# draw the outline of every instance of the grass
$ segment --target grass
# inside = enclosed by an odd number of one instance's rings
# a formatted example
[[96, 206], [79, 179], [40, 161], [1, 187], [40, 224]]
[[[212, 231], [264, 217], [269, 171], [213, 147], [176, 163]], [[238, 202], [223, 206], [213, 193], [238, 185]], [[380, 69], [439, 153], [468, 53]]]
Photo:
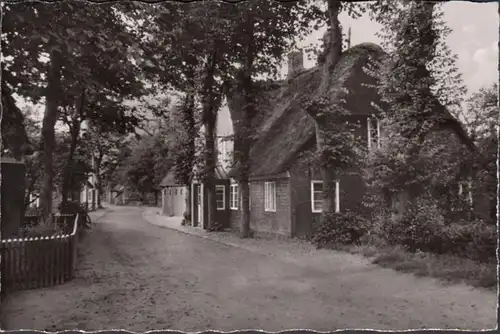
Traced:
[[388, 268], [407, 273], [412, 273], [418, 276], [425, 276], [437, 278], [448, 283], [464, 283], [476, 287], [480, 287], [494, 290], [497, 286], [497, 265], [495, 262], [485, 263], [480, 263], [472, 260], [451, 255], [440, 255], [420, 252], [412, 253], [399, 246], [390, 246], [378, 241], [373, 241], [360, 245], [354, 245], [342, 246], [340, 250], [355, 254], [359, 254], [372, 259], [372, 263]]

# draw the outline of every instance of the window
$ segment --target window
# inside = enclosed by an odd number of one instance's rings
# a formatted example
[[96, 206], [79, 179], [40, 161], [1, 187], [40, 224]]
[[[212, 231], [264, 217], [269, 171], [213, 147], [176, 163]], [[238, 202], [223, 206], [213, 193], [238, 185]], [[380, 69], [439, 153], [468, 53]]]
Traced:
[[[322, 195], [323, 187], [323, 181], [311, 181], [311, 208], [313, 213], [322, 213], [323, 199]], [[337, 180], [335, 183], [335, 213], [340, 211], [339, 203], [340, 205], [339, 187], [339, 183]]]
[[265, 182], [264, 187], [264, 189], [265, 211], [270, 212], [275, 212], [276, 210], [276, 186], [275, 182]]
[[380, 126], [378, 118], [374, 117], [370, 117], [367, 119], [368, 141], [368, 147], [369, 151], [371, 149], [380, 148]]
[[463, 181], [458, 183], [458, 195], [461, 200], [465, 202], [468, 202], [471, 206], [473, 202], [472, 197], [472, 182], [470, 181]]
[[216, 197], [217, 210], [225, 210], [225, 186], [223, 185], [216, 185], [215, 193]]
[[230, 187], [230, 209], [235, 210], [239, 209], [238, 208], [238, 200], [239, 196], [238, 191], [238, 184], [231, 184]]

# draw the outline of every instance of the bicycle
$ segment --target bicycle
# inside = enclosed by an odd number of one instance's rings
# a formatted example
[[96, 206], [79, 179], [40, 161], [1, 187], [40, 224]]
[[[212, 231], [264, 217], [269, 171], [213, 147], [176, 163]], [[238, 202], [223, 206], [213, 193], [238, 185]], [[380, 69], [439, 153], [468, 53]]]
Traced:
[[87, 229], [88, 229], [92, 228], [91, 223], [92, 225], [92, 221], [86, 210], [80, 213], [83, 217], [83, 227]]

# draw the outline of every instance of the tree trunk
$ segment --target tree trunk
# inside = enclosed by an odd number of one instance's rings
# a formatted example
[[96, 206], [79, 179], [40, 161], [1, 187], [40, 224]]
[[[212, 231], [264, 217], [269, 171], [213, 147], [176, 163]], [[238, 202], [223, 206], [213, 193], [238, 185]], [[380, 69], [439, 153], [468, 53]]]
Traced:
[[254, 114], [254, 103], [252, 75], [255, 56], [254, 37], [254, 20], [252, 15], [247, 15], [246, 17], [245, 38], [246, 36], [245, 56], [239, 84], [243, 97], [242, 116], [242, 123], [239, 127], [238, 159], [240, 163], [239, 188], [241, 192], [241, 206], [240, 237], [245, 238], [250, 237], [250, 209], [249, 205], [250, 199], [249, 183], [250, 169], [250, 149], [253, 130], [251, 126], [251, 122]]
[[203, 110], [203, 123], [205, 127], [205, 152], [204, 156], [205, 160], [204, 186], [204, 190], [207, 197], [207, 221], [204, 227], [209, 228], [214, 225], [216, 218], [216, 206], [215, 187], [214, 183], [215, 179], [215, 165], [216, 161], [215, 152], [215, 134], [216, 118], [215, 87], [215, 78], [214, 78], [217, 61], [217, 53], [216, 46], [214, 43], [214, 49], [210, 57], [206, 68], [203, 97], [204, 97]]
[[204, 190], [207, 197], [207, 216], [208, 220], [205, 228], [210, 228], [215, 224], [216, 218], [216, 209], [215, 182], [215, 152], [214, 129], [216, 127], [212, 124], [208, 124], [205, 129], [205, 140], [206, 144], [205, 155], [205, 160], [206, 168]]
[[85, 91], [83, 91], [80, 97], [79, 106], [75, 106], [76, 110], [72, 117], [72, 125], [70, 128], [71, 136], [71, 140], [70, 149], [67, 158], [64, 172], [63, 176], [62, 189], [62, 204], [63, 206], [67, 203], [68, 197], [72, 183], [73, 175], [73, 170], [74, 154], [76, 150], [78, 142], [78, 138], [80, 133], [81, 123], [81, 119], [77, 116], [82, 114], [85, 101]]
[[49, 72], [47, 77], [48, 81], [47, 88], [46, 103], [42, 127], [42, 140], [44, 149], [43, 160], [43, 172], [42, 187], [40, 197], [40, 202], [43, 218], [47, 219], [51, 213], [52, 209], [53, 176], [53, 153], [55, 149], [55, 131], [54, 129], [58, 114], [58, 107], [61, 79], [61, 64], [59, 52], [52, 50], [50, 54], [50, 63]]
[[185, 218], [193, 223], [191, 213], [191, 196], [193, 195], [191, 191], [191, 183], [193, 175], [193, 170], [195, 166], [196, 142], [197, 131], [196, 131], [195, 108], [195, 92], [194, 73], [191, 71], [187, 71], [186, 75], [188, 79], [186, 96], [183, 111], [183, 123], [187, 137], [187, 155], [183, 158], [187, 159], [184, 161], [186, 170], [183, 171], [183, 182], [187, 188], [186, 206], [186, 210], [184, 214]]
[[338, 17], [341, 7], [341, 1], [328, 0], [328, 17], [330, 25], [329, 33], [325, 42], [325, 60], [323, 64], [322, 76], [318, 94], [313, 102], [306, 110], [308, 114], [312, 116], [315, 121], [317, 149], [317, 153], [320, 159], [320, 165], [323, 182], [323, 214], [335, 212], [335, 201], [336, 171], [337, 167], [332, 163], [329, 151], [329, 136], [331, 124], [324, 119], [321, 112], [325, 106], [322, 101], [326, 98], [328, 106], [330, 106], [338, 101], [329, 101], [328, 93], [331, 82], [331, 74], [339, 59], [342, 52], [342, 33]]
[[95, 188], [97, 191], [97, 207], [99, 208], [103, 207], [101, 205], [101, 197], [102, 191], [101, 180], [100, 176], [96, 171], [95, 176], [95, 180], [96, 180], [95, 184]]
[[71, 133], [71, 140], [69, 152], [66, 160], [65, 169], [63, 176], [62, 187], [62, 205], [64, 206], [67, 202], [72, 182], [73, 174], [73, 168], [74, 154], [76, 150], [80, 128], [79, 124], [74, 123]]
[[184, 216], [186, 220], [191, 222], [191, 226], [192, 225], [191, 208], [191, 198], [192, 194], [191, 192], [191, 188], [189, 184], [187, 184], [187, 192], [185, 201], [186, 203], [186, 209], [184, 215]]

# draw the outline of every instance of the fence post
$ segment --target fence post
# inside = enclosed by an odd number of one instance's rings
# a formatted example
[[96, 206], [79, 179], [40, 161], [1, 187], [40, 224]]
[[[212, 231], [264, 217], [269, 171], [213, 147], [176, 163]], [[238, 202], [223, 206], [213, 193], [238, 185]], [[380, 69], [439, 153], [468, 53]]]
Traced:
[[70, 257], [71, 261], [70, 272], [70, 279], [73, 279], [75, 275], [76, 266], [77, 258], [77, 248], [78, 244], [77, 240], [78, 234], [78, 221], [79, 215], [77, 214], [74, 220], [74, 225], [73, 230], [70, 237], [71, 252]]

